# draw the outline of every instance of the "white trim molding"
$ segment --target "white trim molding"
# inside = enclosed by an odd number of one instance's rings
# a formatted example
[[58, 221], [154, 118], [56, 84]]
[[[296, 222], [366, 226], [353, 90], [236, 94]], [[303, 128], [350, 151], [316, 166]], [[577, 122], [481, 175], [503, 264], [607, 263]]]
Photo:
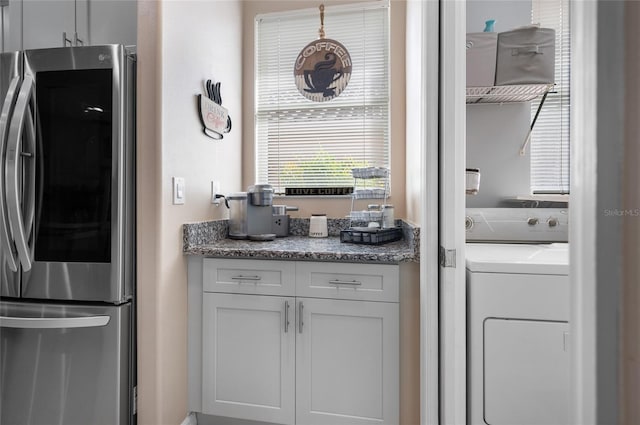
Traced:
[[571, 157], [570, 264], [572, 311], [572, 388], [571, 423], [584, 425], [615, 424], [619, 422], [619, 387], [620, 309], [622, 249], [621, 219], [616, 214], [622, 210], [622, 179], [624, 92], [623, 64], [624, 28], [623, 21], [624, 2], [601, 0], [580, 0], [572, 3], [572, 71], [572, 78]]
[[456, 0], [440, 0], [440, 70], [439, 171], [439, 244], [446, 250], [455, 250], [458, 261], [455, 267], [440, 267], [439, 307], [440, 327], [440, 425], [457, 425], [466, 423], [466, 382], [466, 293], [465, 270], [465, 228], [463, 223], [465, 218], [466, 106], [466, 3]]
[[420, 180], [416, 181], [413, 175], [407, 174], [407, 186], [410, 191], [419, 193], [418, 199], [408, 206], [408, 210], [414, 213], [421, 226], [420, 291], [420, 424], [425, 425], [439, 425], [439, 282], [438, 257], [439, 199], [438, 195], [439, 167], [438, 151], [439, 91], [439, 1], [408, 0], [407, 5], [406, 24], [406, 80], [412, 82], [407, 88], [406, 104], [407, 116], [407, 163], [420, 168]]
[[640, 219], [638, 215], [640, 208], [640, 170], [637, 166], [640, 162], [640, 122], [638, 118], [640, 114], [640, 57], [638, 53], [636, 41], [640, 39], [640, 2], [632, 1], [625, 3], [625, 134], [623, 193], [624, 210], [632, 213], [624, 217], [623, 230], [623, 284], [622, 355], [621, 374], [622, 384], [621, 397], [622, 401], [621, 424], [630, 425], [640, 423], [640, 405], [637, 398], [640, 393], [640, 322], [640, 261]]

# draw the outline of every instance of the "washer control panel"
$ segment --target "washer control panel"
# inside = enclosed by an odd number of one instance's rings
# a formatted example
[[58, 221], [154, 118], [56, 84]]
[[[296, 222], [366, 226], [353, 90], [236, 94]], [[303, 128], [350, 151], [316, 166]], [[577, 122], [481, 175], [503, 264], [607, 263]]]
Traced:
[[466, 241], [485, 242], [568, 242], [568, 209], [552, 208], [467, 208], [465, 221]]

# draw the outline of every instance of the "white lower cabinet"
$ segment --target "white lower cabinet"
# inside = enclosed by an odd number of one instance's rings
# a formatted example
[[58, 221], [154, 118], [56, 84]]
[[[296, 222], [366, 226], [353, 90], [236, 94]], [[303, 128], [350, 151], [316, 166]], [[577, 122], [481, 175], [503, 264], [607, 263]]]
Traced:
[[[398, 265], [376, 266], [373, 274], [381, 272], [379, 287], [389, 290], [388, 301], [369, 301], [357, 283], [372, 279], [372, 269], [360, 264], [306, 263], [288, 262], [297, 264], [296, 292], [299, 285], [308, 288], [308, 281], [303, 275], [320, 271], [340, 273], [329, 277], [334, 287], [331, 298], [263, 295], [247, 294], [247, 287], [242, 288], [243, 293], [203, 292], [202, 357], [202, 412], [206, 414], [280, 424], [315, 425], [391, 425], [399, 423], [399, 342]], [[220, 288], [207, 280], [225, 274], [217, 271], [232, 268], [244, 276], [259, 276], [250, 269], [250, 262], [243, 260], [205, 260], [203, 267], [203, 288]], [[369, 296], [380, 300], [381, 293], [377, 290]], [[264, 264], [256, 263], [256, 269], [264, 270]], [[354, 295], [365, 300], [353, 300]], [[301, 288], [300, 293], [310, 292]]]
[[398, 424], [398, 346], [398, 304], [388, 303], [298, 298], [298, 315], [302, 311], [301, 328], [296, 335], [296, 424], [360, 425], [371, 424]]
[[203, 382], [202, 387], [203, 413], [209, 414], [293, 425], [295, 413], [295, 327], [285, 325], [286, 311], [288, 306], [293, 315], [293, 298], [233, 294], [203, 293]]

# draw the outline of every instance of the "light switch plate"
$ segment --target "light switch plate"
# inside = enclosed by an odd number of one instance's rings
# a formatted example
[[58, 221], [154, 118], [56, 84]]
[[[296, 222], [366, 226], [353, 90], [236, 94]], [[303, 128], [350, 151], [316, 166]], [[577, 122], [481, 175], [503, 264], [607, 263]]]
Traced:
[[185, 204], [185, 192], [186, 188], [185, 179], [181, 177], [173, 177], [173, 204], [178, 205]]

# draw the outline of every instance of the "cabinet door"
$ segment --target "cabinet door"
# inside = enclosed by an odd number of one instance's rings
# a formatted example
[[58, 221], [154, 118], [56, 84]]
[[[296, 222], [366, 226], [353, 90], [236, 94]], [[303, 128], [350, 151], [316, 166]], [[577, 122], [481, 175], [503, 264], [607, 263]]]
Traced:
[[22, 50], [22, 6], [21, 1], [12, 0], [2, 5], [0, 8], [2, 23], [2, 53]]
[[295, 384], [295, 311], [293, 298], [231, 294], [203, 293], [203, 347], [202, 412], [208, 414], [284, 424], [294, 424]]
[[78, 40], [75, 40], [73, 34], [68, 37], [74, 45], [82, 46], [83, 45], [87, 46], [92, 44], [90, 39], [89, 28], [89, 12], [91, 7], [90, 0], [75, 0], [75, 30], [77, 33]]
[[89, 0], [88, 28], [90, 36], [90, 43], [93, 45], [112, 44], [137, 45], [137, 0]]
[[67, 32], [67, 38], [72, 39], [75, 31], [75, 4], [74, 0], [22, 0], [23, 38], [23, 46], [24, 50], [31, 49], [58, 47], [63, 47], [63, 32]]
[[399, 419], [399, 304], [388, 303], [296, 298], [297, 313], [296, 356], [296, 425], [318, 424], [337, 425], [397, 424]]

